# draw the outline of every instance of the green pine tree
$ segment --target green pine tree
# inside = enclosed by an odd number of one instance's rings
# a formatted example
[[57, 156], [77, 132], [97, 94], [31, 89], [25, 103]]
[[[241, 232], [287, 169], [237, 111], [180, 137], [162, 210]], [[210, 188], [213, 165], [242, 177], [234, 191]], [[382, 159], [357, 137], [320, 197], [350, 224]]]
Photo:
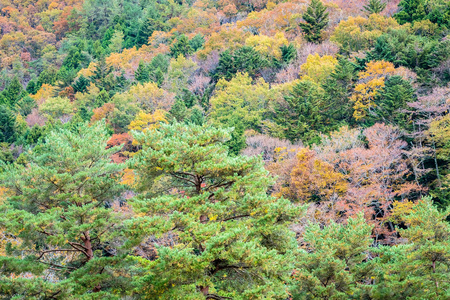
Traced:
[[4, 99], [7, 103], [3, 103], [7, 105], [11, 108], [14, 108], [16, 104], [20, 99], [26, 95], [26, 93], [22, 85], [16, 75], [13, 79], [9, 84], [7, 88], [2, 92]]
[[[121, 231], [124, 215], [113, 210], [110, 203], [121, 194], [120, 174], [125, 166], [111, 162], [111, 155], [119, 150], [117, 146], [106, 150], [106, 141], [110, 138], [106, 134], [104, 121], [90, 126], [83, 124], [72, 130], [65, 129], [55, 130], [48, 134], [45, 141], [26, 155], [25, 165], [15, 164], [5, 167], [5, 171], [0, 175], [1, 186], [7, 188], [10, 194], [1, 205], [0, 224], [8, 235], [16, 237], [21, 242], [9, 246], [7, 256], [0, 256], [1, 273], [0, 277], [1, 287], [0, 294], [8, 298], [20, 296], [24, 299], [116, 299], [111, 293], [120, 293], [128, 281], [114, 269], [123, 263], [124, 253], [121, 247], [124, 243]], [[17, 275], [29, 272], [35, 275], [26, 279]]]
[[378, 14], [382, 12], [385, 8], [387, 4], [387, 3], [384, 2], [380, 0], [369, 0], [369, 3], [363, 7], [364, 9], [368, 14], [368, 15], [373, 14]]
[[323, 101], [324, 95], [316, 84], [307, 80], [302, 80], [294, 86], [292, 92], [285, 96], [284, 103], [278, 103], [274, 109], [274, 114], [273, 118], [276, 123], [283, 128], [284, 137], [292, 141], [296, 141], [300, 140], [308, 144], [311, 144], [319, 141], [320, 133], [325, 132], [324, 127], [325, 123], [325, 115], [323, 109]]
[[181, 55], [185, 57], [193, 53], [193, 50], [189, 42], [189, 40], [187, 36], [183, 34], [184, 35], [179, 36], [176, 41], [172, 46], [170, 49], [172, 57], [176, 58]]
[[321, 41], [322, 37], [322, 33], [323, 29], [327, 26], [329, 21], [328, 17], [329, 13], [326, 12], [326, 8], [320, 0], [311, 0], [311, 2], [307, 9], [307, 10], [303, 16], [305, 23], [300, 23], [299, 26], [301, 27], [305, 34], [307, 41], [317, 43]]
[[137, 293], [144, 299], [154, 299], [158, 297], [165, 299], [254, 299], [259, 298], [284, 299], [288, 297], [285, 284], [292, 271], [292, 253], [296, 246], [295, 240], [287, 225], [290, 219], [299, 214], [299, 208], [291, 205], [289, 201], [268, 196], [266, 190], [272, 182], [259, 157], [230, 156], [225, 144], [230, 138], [230, 130], [202, 126], [181, 124], [163, 125], [158, 130], [133, 134], [143, 148], [135, 157], [132, 164], [139, 179], [138, 185], [143, 194], [132, 201], [132, 207], [143, 216], [134, 221], [131, 227], [134, 233], [146, 236], [154, 234], [159, 256], [152, 261], [136, 258], [140, 267], [134, 278]]
[[15, 133], [15, 118], [14, 114], [8, 106], [4, 105], [0, 105], [0, 142], [6, 142], [10, 143], [14, 142], [16, 134]]
[[140, 83], [144, 83], [150, 81], [150, 71], [148, 67], [148, 66], [145, 65], [143, 61], [140, 61], [138, 67], [135, 72], [135, 80]]
[[302, 236], [302, 242], [303, 246], [298, 253], [296, 261], [296, 267], [293, 275], [294, 281], [291, 287], [292, 299], [364, 299], [364, 282], [370, 281], [375, 274], [376, 263], [368, 259], [368, 254], [372, 240], [371, 236], [372, 228], [365, 220], [362, 213], [353, 218], [349, 218], [346, 225], [332, 223], [323, 227], [318, 224], [309, 224]]

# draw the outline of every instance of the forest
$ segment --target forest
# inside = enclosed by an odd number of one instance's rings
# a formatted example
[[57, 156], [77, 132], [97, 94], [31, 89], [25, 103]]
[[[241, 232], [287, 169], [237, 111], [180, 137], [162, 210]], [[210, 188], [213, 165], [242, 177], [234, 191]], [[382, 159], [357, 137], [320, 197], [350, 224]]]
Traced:
[[148, 299], [225, 300], [279, 299], [450, 300], [450, 0], [0, 0], [0, 299], [106, 299], [129, 300]]

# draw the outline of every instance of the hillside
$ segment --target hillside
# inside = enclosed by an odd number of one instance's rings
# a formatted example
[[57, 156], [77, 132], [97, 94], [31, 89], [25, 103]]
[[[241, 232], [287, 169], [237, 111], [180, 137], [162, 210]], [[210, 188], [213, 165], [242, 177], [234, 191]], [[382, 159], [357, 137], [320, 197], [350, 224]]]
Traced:
[[450, 299], [450, 2], [446, 0], [219, 0], [74, 0], [58, 1], [0, 0], [0, 299]]

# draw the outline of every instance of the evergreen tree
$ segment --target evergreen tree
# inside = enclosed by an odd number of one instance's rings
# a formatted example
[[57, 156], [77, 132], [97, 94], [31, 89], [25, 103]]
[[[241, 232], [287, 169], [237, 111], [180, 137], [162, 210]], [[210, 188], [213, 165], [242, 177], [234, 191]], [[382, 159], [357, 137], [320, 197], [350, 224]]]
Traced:
[[15, 118], [14, 114], [8, 106], [4, 105], [0, 105], [0, 142], [6, 142], [11, 143], [14, 141], [15, 137]]
[[176, 58], [180, 55], [182, 55], [185, 57], [193, 53], [193, 50], [190, 45], [188, 37], [186, 35], [182, 34], [182, 35], [178, 37], [176, 41], [172, 46], [170, 49], [172, 57]]
[[3, 103], [9, 106], [10, 108], [14, 108], [16, 104], [26, 93], [22, 85], [17, 77], [14, 77], [13, 79], [8, 86], [2, 93], [3, 93], [4, 101], [7, 103]]
[[233, 130], [231, 133], [231, 137], [229, 141], [225, 144], [229, 147], [229, 150], [230, 154], [234, 155], [238, 155], [246, 146], [246, 140], [244, 134], [244, 132], [245, 128], [243, 123], [242, 120], [235, 116], [232, 116], [228, 123], [229, 126], [233, 128]]
[[311, 2], [307, 9], [307, 10], [303, 16], [305, 23], [300, 23], [299, 26], [301, 27], [305, 34], [307, 41], [316, 43], [321, 41], [322, 37], [322, 30], [327, 26], [329, 21], [328, 17], [329, 13], [326, 12], [326, 8], [320, 0], [311, 0]]
[[386, 123], [392, 123], [404, 127], [407, 125], [407, 114], [400, 109], [407, 109], [407, 103], [411, 103], [415, 101], [415, 96], [414, 89], [409, 82], [405, 80], [400, 76], [392, 76], [387, 79], [383, 88], [377, 93], [375, 103], [376, 101], [376, 113], [377, 115], [373, 121], [374, 122], [381, 120]]
[[193, 107], [191, 111], [190, 122], [191, 123], [195, 125], [199, 125], [199, 126], [203, 125], [205, 121], [204, 118], [204, 114], [200, 107], [196, 106], [194, 107]]
[[326, 123], [323, 108], [323, 94], [315, 83], [308, 80], [302, 80], [294, 86], [292, 91], [284, 98], [285, 102], [276, 105], [273, 118], [276, 123], [282, 127], [286, 138], [292, 141], [296, 141], [301, 140], [307, 144], [311, 144], [319, 141], [319, 137], [320, 133], [325, 132], [324, 127]]
[[380, 0], [369, 0], [369, 3], [363, 7], [366, 12], [370, 15], [371, 14], [378, 14], [382, 12], [385, 8], [387, 4], [388, 3], [383, 2]]
[[402, 0], [398, 5], [401, 10], [393, 16], [400, 24], [408, 23], [406, 22], [412, 23], [415, 21], [423, 20], [426, 16], [425, 8], [425, 4], [424, 0]]
[[189, 39], [189, 44], [191, 48], [193, 53], [202, 48], [205, 42], [205, 41], [204, 37], [200, 34], [196, 34], [190, 41]]
[[407, 227], [407, 229], [399, 229], [399, 233], [408, 243], [391, 247], [385, 246], [380, 249], [380, 258], [379, 262], [383, 271], [376, 282], [376, 291], [372, 294], [378, 299], [448, 299], [450, 295], [450, 283], [448, 278], [450, 259], [450, 224], [445, 220], [450, 214], [450, 208], [440, 212], [433, 204], [429, 196], [419, 201], [407, 212], [400, 214], [400, 219]]
[[376, 262], [367, 259], [372, 241], [371, 236], [372, 226], [368, 225], [363, 215], [360, 214], [354, 218], [349, 218], [346, 225], [332, 223], [322, 228], [319, 224], [309, 224], [302, 237], [304, 245], [297, 255], [296, 268], [293, 274], [294, 281], [291, 287], [292, 299], [365, 299], [363, 283], [370, 280], [376, 273]]
[[37, 107], [37, 104], [35, 100], [28, 96], [24, 96], [17, 104], [18, 109], [19, 113], [23, 116], [27, 116], [33, 111], [31, 110]]
[[102, 90], [98, 95], [95, 100], [95, 107], [100, 107], [104, 105], [106, 103], [110, 102], [110, 97], [108, 93], [104, 90]]
[[140, 83], [144, 83], [150, 81], [150, 74], [148, 66], [146, 66], [142, 60], [141, 62], [140, 60], [139, 65], [135, 72], [135, 80]]
[[74, 93], [75, 92], [83, 93], [86, 92], [87, 88], [88, 87], [90, 83], [88, 79], [83, 75], [80, 75], [78, 79], [73, 83], [72, 88], [74, 89]]
[[[2, 186], [11, 191], [1, 206], [0, 223], [7, 234], [17, 237], [21, 242], [8, 248], [8, 256], [0, 256], [2, 287], [0, 293], [7, 297], [39, 298], [43, 299], [94, 298], [116, 299], [111, 293], [120, 293], [128, 282], [114, 269], [123, 263], [121, 229], [124, 215], [110, 208], [112, 200], [119, 195], [122, 188], [119, 181], [123, 165], [112, 163], [109, 156], [118, 151], [117, 147], [106, 149], [107, 136], [104, 122], [98, 122], [91, 127], [84, 123], [72, 130], [65, 129], [55, 130], [48, 134], [44, 143], [35, 148], [27, 156], [25, 165], [16, 164], [5, 167], [5, 171], [1, 175]], [[35, 275], [25, 279], [13, 275], [28, 272]]]
[[268, 61], [258, 52], [252, 47], [248, 46], [244, 46], [234, 51], [233, 56], [233, 61], [234, 73], [240, 72], [249, 74], [253, 78], [257, 77], [262, 68], [268, 66]]
[[30, 80], [27, 85], [26, 89], [27, 93], [31, 94], [35, 94], [37, 92], [37, 88], [36, 83], [34, 80]]
[[[287, 299], [286, 283], [292, 271], [292, 252], [296, 246], [295, 240], [287, 225], [293, 216], [298, 214], [299, 208], [291, 205], [288, 201], [267, 196], [266, 190], [272, 182], [259, 157], [229, 156], [225, 142], [230, 139], [230, 130], [194, 125], [177, 124], [169, 125], [163, 124], [157, 130], [133, 134], [143, 148], [132, 161], [139, 180], [138, 186], [145, 196], [134, 199], [131, 206], [143, 216], [132, 223], [133, 232], [145, 235], [154, 234], [158, 245], [158, 256], [152, 261], [135, 258], [141, 267], [134, 278], [135, 285], [142, 298], [151, 299], [158, 297], [170, 299], [222, 299], [226, 297], [237, 299], [268, 298], [275, 299]], [[171, 246], [163, 241], [171, 237], [175, 237]]]
[[334, 70], [322, 86], [325, 91], [324, 106], [324, 110], [326, 114], [333, 126], [339, 126], [339, 124], [345, 124], [350, 122], [353, 112], [349, 100], [353, 86], [357, 78], [355, 67], [351, 62], [344, 58], [340, 58]]
[[284, 45], [280, 47], [281, 52], [282, 62], [286, 63], [287, 64], [297, 57], [297, 51], [292, 43], [288, 45]]
[[216, 80], [223, 78], [228, 81], [231, 80], [232, 77], [235, 73], [236, 72], [234, 67], [233, 58], [230, 51], [228, 49], [223, 52], [220, 55], [219, 59], [218, 66], [213, 75]]

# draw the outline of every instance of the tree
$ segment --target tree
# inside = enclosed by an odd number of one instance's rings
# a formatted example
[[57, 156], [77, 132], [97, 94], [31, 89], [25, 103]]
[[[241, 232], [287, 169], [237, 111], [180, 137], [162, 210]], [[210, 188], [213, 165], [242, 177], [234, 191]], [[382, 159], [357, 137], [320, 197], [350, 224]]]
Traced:
[[384, 2], [380, 0], [369, 0], [369, 3], [363, 7], [364, 9], [368, 14], [368, 15], [373, 14], [378, 14], [382, 12], [385, 8], [387, 4], [387, 3]]
[[249, 128], [258, 129], [261, 125], [262, 117], [265, 111], [270, 98], [271, 92], [267, 83], [262, 78], [252, 85], [252, 79], [246, 74], [238, 73], [234, 78], [229, 81], [222, 79], [217, 83], [215, 96], [211, 98], [210, 119], [214, 124], [232, 128], [229, 121], [235, 117], [240, 120], [245, 128]]
[[[45, 141], [26, 155], [26, 163], [9, 165], [1, 175], [2, 186], [8, 189], [9, 195], [3, 203], [0, 216], [0, 223], [10, 235], [15, 236], [21, 241], [18, 245], [10, 247], [8, 255], [0, 257], [0, 261], [3, 267], [1, 271], [2, 294], [11, 296], [22, 295], [26, 298], [38, 297], [63, 299], [69, 297], [81, 298], [97, 293], [100, 298], [115, 298], [111, 293], [123, 291], [122, 287], [128, 283], [115, 269], [123, 260], [121, 231], [124, 215], [111, 208], [114, 198], [119, 196], [122, 187], [118, 182], [124, 165], [111, 163], [110, 156], [118, 150], [117, 146], [106, 150], [107, 135], [104, 122], [99, 122], [92, 126], [81, 124], [73, 129], [61, 129], [50, 132]], [[34, 275], [26, 279], [18, 276], [24, 272], [29, 272]]]
[[145, 65], [143, 61], [140, 61], [138, 67], [135, 72], [135, 80], [142, 84], [146, 82], [150, 81], [150, 75], [149, 73], [150, 71], [147, 65]]
[[369, 249], [372, 242], [371, 235], [372, 226], [368, 225], [365, 220], [363, 214], [359, 214], [353, 218], [349, 218], [345, 225], [332, 222], [323, 228], [318, 224], [309, 224], [302, 236], [302, 247], [297, 255], [296, 268], [293, 273], [294, 281], [291, 287], [292, 299], [359, 299], [365, 291], [364, 283], [370, 281], [376, 273], [376, 262], [370, 259]]
[[72, 86], [75, 92], [83, 93], [86, 92], [90, 82], [89, 81], [84, 75], [80, 75], [78, 79], [74, 82]]
[[318, 142], [320, 133], [324, 132], [325, 120], [325, 116], [323, 112], [323, 90], [316, 83], [308, 79], [301, 80], [295, 84], [292, 90], [285, 96], [283, 100], [272, 104], [272, 119], [282, 128], [283, 136], [291, 141], [296, 141], [300, 140], [309, 144], [310, 143]]
[[303, 16], [305, 23], [300, 23], [299, 26], [301, 27], [305, 34], [307, 41], [317, 43], [321, 41], [322, 37], [322, 30], [327, 26], [329, 21], [328, 17], [329, 13], [326, 12], [326, 8], [320, 0], [311, 0], [311, 2], [307, 9], [307, 10]]
[[[444, 299], [449, 297], [450, 284], [448, 280], [448, 268], [450, 261], [450, 227], [446, 219], [450, 214], [450, 209], [439, 211], [433, 204], [430, 197], [425, 197], [416, 203], [405, 213], [398, 215], [399, 219], [406, 225], [407, 229], [399, 229], [399, 233], [408, 242], [394, 247], [381, 247], [380, 263], [383, 267], [383, 273], [389, 276], [380, 276], [374, 295], [384, 299], [393, 297], [400, 299], [414, 298], [421, 299]], [[394, 214], [399, 211], [400, 206], [395, 206]]]
[[200, 34], [196, 34], [190, 41], [189, 39], [189, 44], [191, 48], [193, 53], [194, 53], [198, 50], [202, 48], [205, 42], [204, 36]]
[[123, 31], [119, 30], [116, 30], [111, 38], [109, 46], [110, 51], [113, 52], [121, 52], [123, 48], [124, 40], [124, 35]]
[[426, 17], [425, 8], [425, 0], [403, 0], [397, 5], [402, 9], [398, 13], [394, 15], [399, 24], [404, 24], [408, 22], [411, 23], [422, 20]]
[[5, 104], [9, 106], [11, 108], [15, 107], [16, 103], [26, 94], [24, 89], [22, 85], [17, 77], [14, 77], [10, 84], [8, 86], [2, 93], [6, 103], [0, 103], [1, 104]]
[[15, 118], [14, 114], [8, 106], [4, 105], [0, 105], [0, 142], [6, 142], [10, 143], [14, 141], [15, 137]]
[[292, 270], [291, 254], [295, 247], [295, 242], [286, 225], [300, 211], [286, 200], [272, 198], [265, 193], [271, 181], [258, 157], [229, 156], [225, 142], [230, 139], [230, 130], [210, 127], [175, 123], [171, 125], [161, 124], [160, 129], [133, 134], [143, 149], [132, 160], [137, 175], [139, 188], [144, 194], [133, 201], [132, 206], [143, 215], [132, 224], [133, 232], [145, 235], [155, 234], [158, 256], [152, 261], [135, 258], [141, 268], [134, 278], [138, 291], [146, 291], [140, 295], [152, 300], [155, 296], [169, 298], [200, 299], [217, 299], [228, 297], [235, 299], [247, 299], [262, 297], [284, 300], [287, 296], [285, 283]]
[[176, 41], [172, 46], [170, 49], [172, 57], [177, 58], [181, 55], [185, 57], [193, 53], [193, 50], [189, 42], [189, 40], [187, 36], [183, 34], [184, 35], [179, 36]]
[[355, 65], [345, 58], [340, 58], [334, 70], [326, 80], [322, 86], [326, 94], [324, 101], [324, 109], [328, 118], [329, 118], [330, 122], [334, 121], [332, 125], [337, 125], [341, 122], [345, 124], [349, 123], [352, 115], [352, 111], [349, 99], [352, 90], [357, 77], [357, 73], [355, 69]]

